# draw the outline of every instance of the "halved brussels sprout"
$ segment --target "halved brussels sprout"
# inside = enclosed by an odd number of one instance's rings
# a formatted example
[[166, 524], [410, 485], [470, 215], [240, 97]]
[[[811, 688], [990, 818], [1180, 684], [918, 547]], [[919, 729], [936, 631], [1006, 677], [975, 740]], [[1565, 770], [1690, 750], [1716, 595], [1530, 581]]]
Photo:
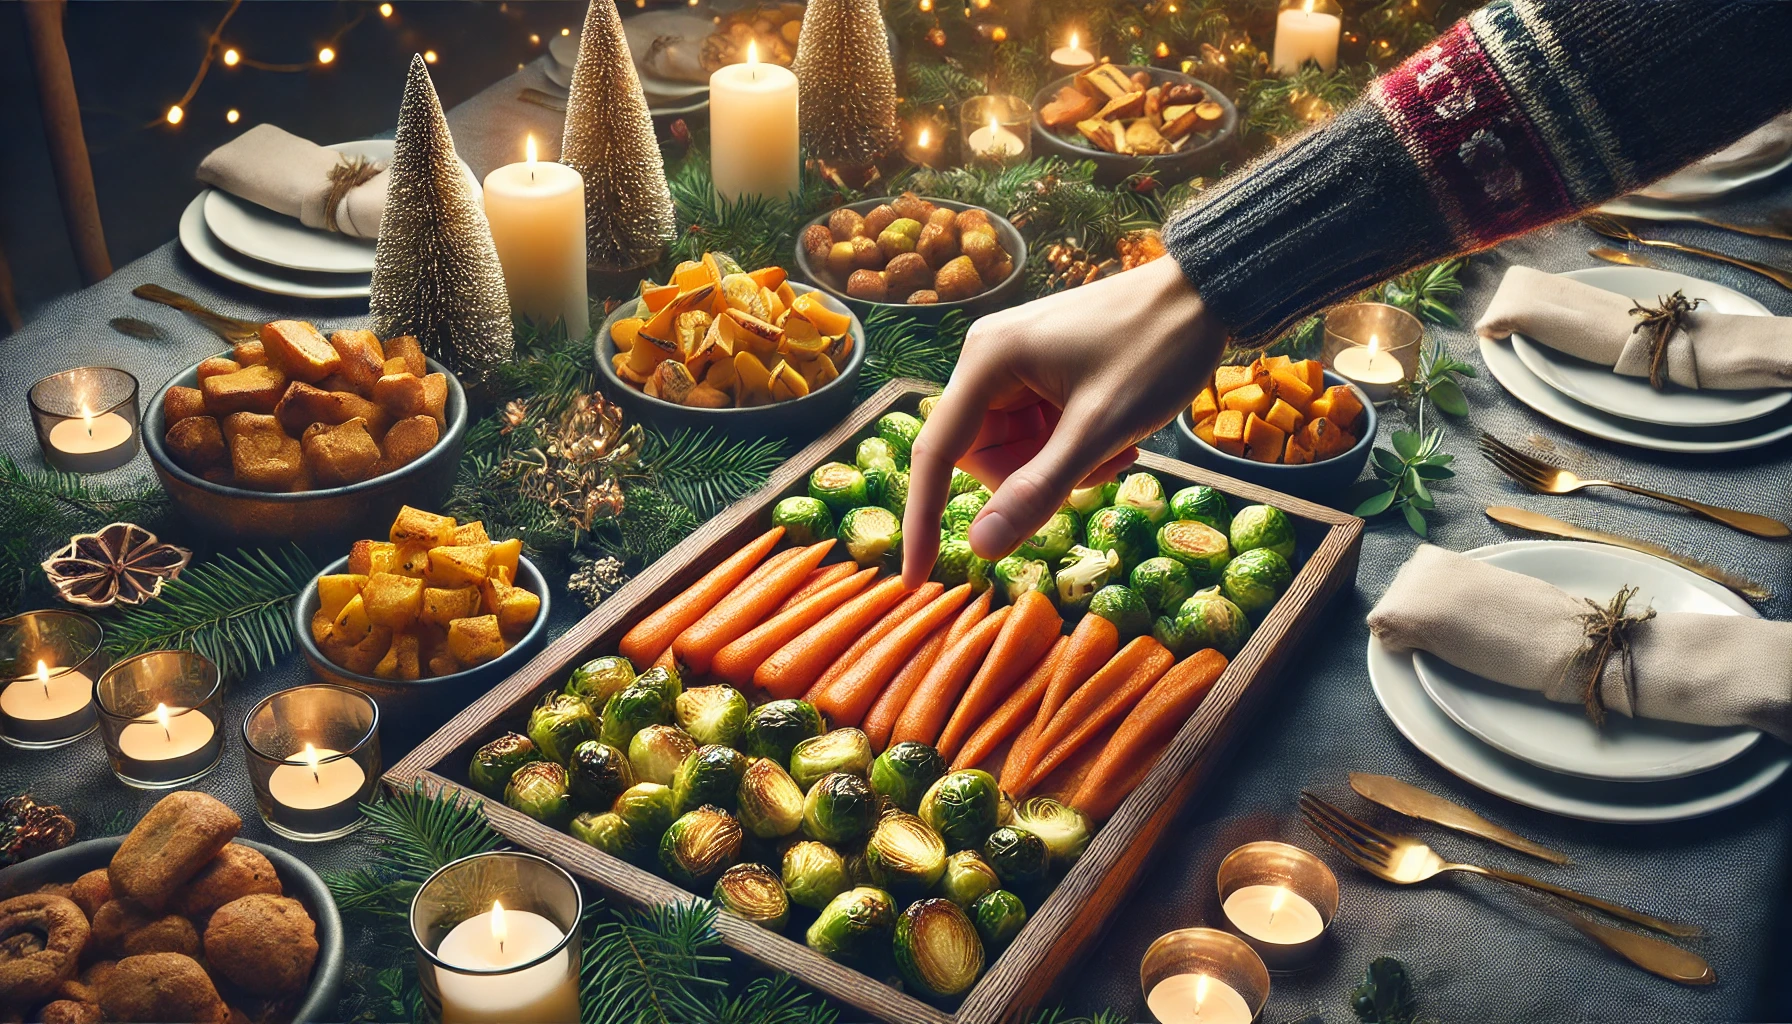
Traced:
[[801, 699], [778, 699], [761, 705], [748, 715], [743, 750], [748, 755], [768, 758], [783, 766], [788, 764], [791, 752], [800, 741], [824, 733], [822, 717], [813, 704]]
[[785, 527], [785, 539], [796, 545], [809, 545], [834, 536], [834, 515], [824, 502], [812, 497], [792, 496], [781, 500], [774, 507], [772, 515], [772, 525]]
[[574, 749], [582, 742], [599, 737], [599, 722], [597, 716], [582, 699], [562, 693], [549, 695], [531, 711], [527, 727], [528, 736], [545, 759], [565, 765], [570, 761]]
[[1092, 594], [1087, 613], [1107, 619], [1115, 625], [1122, 644], [1136, 637], [1147, 635], [1151, 628], [1151, 616], [1143, 598], [1124, 585], [1111, 584]]
[[781, 872], [782, 882], [792, 902], [819, 911], [839, 894], [851, 887], [844, 859], [840, 853], [832, 847], [820, 842], [805, 840], [790, 845], [784, 852]]
[[1007, 888], [1024, 888], [1040, 882], [1046, 877], [1050, 864], [1049, 850], [1042, 838], [1033, 833], [1012, 825], [1005, 825], [991, 831], [983, 846], [984, 857]]
[[705, 804], [732, 810], [736, 805], [738, 790], [747, 766], [746, 757], [733, 748], [711, 744], [699, 747], [687, 756], [677, 769], [671, 785], [682, 810], [687, 811]]
[[675, 795], [669, 786], [653, 783], [636, 783], [617, 797], [612, 809], [629, 824], [637, 840], [644, 846], [651, 847], [678, 816], [678, 808]]
[[893, 934], [896, 916], [895, 904], [889, 894], [872, 887], [860, 886], [841, 893], [828, 902], [806, 933], [807, 945], [831, 959], [853, 962], [867, 962], [882, 950]]
[[596, 740], [586, 740], [574, 749], [568, 768], [570, 795], [575, 806], [583, 810], [600, 811], [609, 809], [619, 795], [635, 783], [630, 759], [615, 748]]
[[843, 727], [800, 741], [793, 749], [790, 756], [790, 776], [805, 792], [824, 776], [836, 772], [864, 776], [868, 772], [873, 756], [869, 739], [863, 731], [852, 727]]
[[942, 514], [941, 528], [944, 533], [950, 536], [961, 538], [966, 537], [970, 526], [993, 495], [987, 488], [980, 488], [958, 495], [950, 499]]
[[629, 823], [617, 813], [609, 811], [597, 812], [586, 811], [577, 815], [572, 821], [568, 830], [574, 837], [612, 856], [632, 861], [639, 853], [639, 846]]
[[1180, 490], [1173, 495], [1170, 502], [1171, 515], [1175, 519], [1202, 522], [1224, 533], [1228, 532], [1232, 517], [1228, 501], [1223, 494], [1211, 487], [1203, 485], [1194, 485]]
[[653, 724], [638, 731], [630, 741], [627, 759], [637, 779], [671, 786], [679, 767], [699, 746], [694, 738], [676, 726]]
[[1231, 659], [1243, 645], [1250, 634], [1250, 623], [1242, 610], [1222, 594], [1219, 587], [1209, 587], [1198, 592], [1185, 601], [1174, 617], [1161, 617], [1154, 623], [1153, 636], [1174, 654], [1181, 657], [1205, 648], [1213, 648]]
[[863, 839], [843, 847], [841, 851], [845, 864], [850, 885], [855, 886], [873, 884], [866, 853], [867, 843]]
[[940, 395], [929, 395], [922, 398], [918, 404], [918, 414], [920, 419], [924, 422], [928, 419], [932, 411], [937, 405], [940, 399]]
[[823, 502], [836, 517], [842, 517], [851, 509], [867, 504], [869, 498], [865, 476], [858, 467], [838, 462], [829, 462], [819, 467], [811, 474], [808, 485], [809, 496]]
[[1024, 902], [1014, 892], [998, 889], [985, 894], [972, 904], [968, 911], [988, 956], [998, 956], [1010, 944], [1024, 925], [1028, 916]]
[[1208, 525], [1194, 520], [1176, 520], [1165, 524], [1157, 533], [1156, 543], [1158, 555], [1182, 561], [1190, 570], [1191, 576], [1198, 585], [1209, 585], [1217, 580], [1231, 556], [1231, 550], [1226, 536]]
[[964, 849], [949, 855], [938, 884], [941, 895], [962, 907], [969, 907], [986, 893], [998, 889], [1001, 883], [994, 870], [976, 849]]
[[675, 820], [661, 838], [659, 849], [661, 866], [672, 880], [687, 888], [698, 891], [712, 883], [721, 872], [736, 860], [743, 840], [743, 832], [739, 823], [732, 815], [714, 806], [704, 806], [685, 813]]
[[684, 690], [675, 700], [675, 717], [680, 727], [699, 743], [739, 747], [744, 735], [750, 707], [745, 697], [731, 685], [720, 684]]
[[998, 784], [989, 773], [975, 769], [952, 771], [938, 780], [924, 794], [919, 809], [919, 816], [946, 841], [949, 848], [955, 850], [980, 847], [991, 831], [997, 827], [1000, 798]]
[[524, 764], [542, 759], [534, 744], [527, 736], [512, 732], [504, 734], [478, 748], [470, 761], [468, 773], [470, 783], [479, 791], [494, 798], [501, 797], [513, 773]]
[[627, 750], [635, 734], [650, 725], [668, 724], [671, 720], [669, 701], [660, 687], [651, 684], [643, 685], [639, 681], [612, 695], [603, 710], [598, 738], [622, 750]]
[[874, 791], [892, 804], [912, 814], [918, 809], [923, 795], [948, 769], [948, 764], [933, 746], [915, 741], [902, 741], [891, 746], [873, 761], [868, 778]]
[[1063, 508], [1054, 513], [1043, 527], [1019, 546], [1015, 554], [1028, 559], [1043, 559], [1050, 565], [1056, 565], [1076, 543], [1080, 535], [1080, 518], [1074, 510]]
[[1102, 550], [1078, 545], [1071, 548], [1070, 552], [1062, 561], [1054, 580], [1060, 609], [1067, 614], [1086, 609], [1093, 595], [1121, 574], [1121, 559], [1116, 551]]
[[943, 840], [919, 818], [905, 811], [885, 814], [876, 824], [866, 845], [867, 868], [871, 879], [876, 885], [897, 895], [916, 896], [932, 887], [943, 874], [947, 852]]
[[893, 939], [894, 961], [900, 975], [908, 985], [924, 995], [939, 998], [961, 995], [973, 986], [983, 970], [985, 954], [976, 926], [962, 909], [946, 899], [928, 899], [911, 904], [897, 919]]
[[1129, 474], [1117, 489], [1114, 500], [1116, 504], [1138, 508], [1146, 517], [1153, 527], [1161, 526], [1170, 516], [1167, 496], [1161, 481], [1151, 473], [1142, 471]]
[[1292, 582], [1293, 573], [1287, 561], [1275, 551], [1267, 548], [1257, 548], [1243, 552], [1227, 564], [1222, 575], [1221, 587], [1226, 596], [1249, 616], [1260, 617], [1272, 607]]
[[636, 673], [628, 659], [617, 654], [591, 659], [573, 671], [563, 691], [582, 699], [596, 712], [600, 712], [610, 697], [635, 681]]
[[565, 768], [555, 761], [533, 761], [519, 767], [512, 775], [504, 792], [504, 801], [510, 808], [553, 827], [561, 827], [570, 816], [572, 811], [568, 789], [568, 776]]
[[878, 801], [867, 780], [857, 775], [835, 772], [822, 777], [806, 793], [804, 803], [803, 830], [811, 838], [834, 844], [848, 843], [866, 834], [876, 817]]
[[1037, 836], [1044, 842], [1054, 863], [1067, 867], [1075, 863], [1085, 850], [1093, 835], [1094, 827], [1081, 811], [1048, 797], [1037, 797], [1028, 800], [1015, 811], [1011, 824]]
[[884, 462], [897, 463], [895, 452], [888, 441], [880, 437], [870, 437], [860, 441], [855, 451], [855, 464], [861, 469]]
[[1153, 554], [1152, 527], [1144, 512], [1130, 505], [1114, 505], [1097, 511], [1088, 517], [1085, 528], [1085, 542], [1087, 547], [1112, 551], [1119, 555], [1121, 565], [1119, 571], [1123, 576], [1133, 566]]
[[899, 520], [904, 516], [910, 487], [910, 475], [907, 470], [898, 469], [884, 477], [878, 503], [893, 513]]
[[782, 767], [769, 758], [753, 758], [748, 763], [738, 788], [739, 817], [744, 827], [754, 836], [767, 839], [779, 838], [793, 833], [803, 825], [804, 792]]
[[716, 881], [713, 896], [721, 908], [774, 932], [782, 931], [788, 919], [790, 900], [778, 875], [761, 863], [742, 863], [727, 868]]
[[1030, 559], [1015, 553], [1004, 558], [994, 564], [991, 578], [999, 596], [1009, 603], [1014, 603], [1026, 592], [1038, 592], [1054, 598], [1056, 593], [1050, 566], [1043, 559]]
[[1133, 569], [1130, 578], [1130, 587], [1143, 599], [1151, 615], [1173, 614], [1195, 590], [1193, 576], [1187, 565], [1173, 558], [1158, 556], [1145, 560]]
[[1113, 505], [1119, 484], [1115, 480], [1087, 487], [1073, 489], [1067, 501], [1067, 505], [1081, 516], [1086, 517], [1098, 510]]
[[1251, 505], [1239, 510], [1233, 518], [1229, 528], [1229, 538], [1233, 549], [1238, 553], [1260, 548], [1266, 548], [1275, 552], [1291, 564], [1294, 558], [1296, 539], [1292, 522], [1282, 510], [1266, 505]]
[[899, 465], [908, 465], [913, 445], [922, 428], [922, 421], [914, 416], [904, 412], [893, 411], [880, 418], [876, 426], [878, 437], [886, 442]]
[[850, 509], [841, 517], [838, 533], [850, 556], [861, 566], [868, 567], [879, 565], [899, 548], [902, 535], [900, 522], [891, 511], [880, 506], [863, 506]]
[[973, 476], [955, 467], [950, 478], [948, 488], [948, 499], [983, 488], [982, 483]]
[[990, 563], [975, 554], [968, 541], [962, 536], [943, 535], [930, 578], [950, 588], [969, 582], [977, 593], [989, 587]]

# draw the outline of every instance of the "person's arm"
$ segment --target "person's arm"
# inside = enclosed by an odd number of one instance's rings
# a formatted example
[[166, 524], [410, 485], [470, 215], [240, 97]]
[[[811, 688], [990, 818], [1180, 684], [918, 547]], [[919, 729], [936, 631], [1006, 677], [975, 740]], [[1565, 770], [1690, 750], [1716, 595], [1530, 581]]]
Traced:
[[1242, 345], [1266, 343], [1299, 318], [1406, 269], [1484, 248], [1633, 190], [1727, 144], [1792, 104], [1792, 80], [1776, 63], [1792, 46], [1792, 1], [1775, 0], [1499, 0], [1472, 14], [1377, 82], [1351, 107], [1218, 183], [1163, 230], [1172, 258], [977, 320], [952, 379], [915, 445], [905, 525], [904, 577], [916, 584], [930, 572], [951, 467], [958, 463], [997, 491], [971, 529], [971, 545], [984, 558], [1005, 555], [1047, 520], [1075, 485], [1111, 477], [1130, 462], [1134, 444], [1176, 416], [1212, 371], [1228, 335]]

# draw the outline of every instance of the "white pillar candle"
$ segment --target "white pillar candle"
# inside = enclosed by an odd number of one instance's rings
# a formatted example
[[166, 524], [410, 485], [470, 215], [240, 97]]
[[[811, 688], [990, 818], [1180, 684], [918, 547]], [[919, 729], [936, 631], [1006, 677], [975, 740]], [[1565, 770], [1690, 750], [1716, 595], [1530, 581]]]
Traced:
[[1161, 1024], [1250, 1024], [1253, 1014], [1247, 1002], [1236, 989], [1205, 974], [1186, 973], [1169, 976], [1155, 986], [1147, 996], [1147, 1008]]
[[203, 713], [188, 713], [189, 709], [158, 704], [155, 711], [138, 718], [121, 731], [118, 742], [119, 752], [126, 757], [141, 761], [165, 761], [183, 757], [206, 748], [213, 736], [215, 728], [209, 716]]
[[1001, 158], [1018, 155], [1024, 151], [1025, 144], [1018, 135], [1001, 126], [996, 117], [991, 115], [988, 124], [971, 132], [966, 141], [973, 155]]
[[[522, 970], [498, 975], [467, 975], [436, 967], [437, 988], [441, 998], [443, 1024], [477, 1024], [481, 1022], [537, 1022], [541, 1024], [578, 1024], [581, 1015], [576, 977], [571, 973], [568, 950], [561, 949], [555, 956]], [[529, 911], [506, 910], [495, 900], [491, 911], [475, 915], [455, 926], [438, 946], [435, 955], [442, 963], [466, 970], [503, 970], [541, 957], [560, 943], [565, 934], [552, 920]]]
[[1071, 73], [1080, 71], [1094, 63], [1095, 57], [1090, 51], [1080, 46], [1078, 34], [1072, 32], [1069, 37], [1067, 45], [1054, 49], [1050, 56], [1050, 61], [1060, 73]]
[[727, 201], [754, 194], [781, 200], [799, 189], [800, 179], [797, 78], [792, 71], [779, 65], [758, 62], [755, 43], [749, 43], [746, 63], [721, 67], [710, 78], [711, 173], [716, 192]]
[[1313, 0], [1308, 0], [1303, 7], [1291, 7], [1278, 12], [1271, 65], [1277, 73], [1293, 74], [1305, 60], [1314, 59], [1323, 70], [1329, 72], [1336, 69], [1342, 18], [1335, 14], [1313, 10]]
[[484, 181], [484, 203], [495, 247], [502, 266], [513, 311], [540, 321], [562, 320], [575, 339], [590, 333], [586, 270], [586, 229], [583, 179], [575, 169], [558, 162], [538, 162], [533, 136], [526, 139], [526, 161], [495, 168]]
[[1262, 942], [1280, 945], [1296, 945], [1316, 939], [1324, 931], [1325, 923], [1317, 908], [1309, 901], [1282, 885], [1245, 885], [1229, 895], [1224, 902], [1223, 909], [1229, 920], [1243, 933]]
[[1394, 386], [1405, 380], [1405, 370], [1399, 359], [1380, 350], [1380, 339], [1372, 334], [1367, 345], [1349, 347], [1338, 350], [1332, 359], [1331, 370], [1361, 387], [1373, 401], [1382, 401], [1392, 396]]

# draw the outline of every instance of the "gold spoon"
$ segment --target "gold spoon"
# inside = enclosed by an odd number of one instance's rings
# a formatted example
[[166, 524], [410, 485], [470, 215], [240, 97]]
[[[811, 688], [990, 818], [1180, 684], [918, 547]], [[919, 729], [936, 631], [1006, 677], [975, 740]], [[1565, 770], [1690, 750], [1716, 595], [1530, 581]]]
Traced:
[[[1760, 274], [1788, 289], [1792, 289], [1792, 273], [1779, 268], [1714, 251], [1667, 240], [1644, 238], [1628, 226], [1606, 215], [1588, 215], [1581, 218], [1582, 223], [1599, 235], [1631, 244], [1664, 249], [1712, 259]], [[1632, 265], [1649, 265], [1644, 262]]]

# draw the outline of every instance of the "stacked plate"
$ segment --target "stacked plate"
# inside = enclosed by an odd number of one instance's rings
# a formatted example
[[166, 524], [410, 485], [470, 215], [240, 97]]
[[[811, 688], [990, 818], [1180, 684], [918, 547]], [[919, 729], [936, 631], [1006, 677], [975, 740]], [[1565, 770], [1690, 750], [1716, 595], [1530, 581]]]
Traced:
[[[1394, 652], [1371, 636], [1367, 660], [1372, 686], [1385, 712], [1406, 738], [1447, 770], [1484, 790], [1539, 810], [1587, 820], [1620, 823], [1656, 823], [1700, 816], [1739, 803], [1766, 789], [1792, 765], [1792, 749], [1747, 727], [1719, 728], [1610, 716], [1602, 729], [1591, 726], [1579, 705], [1547, 701], [1541, 694], [1497, 683], [1463, 671], [1427, 652]], [[1468, 556], [1551, 583], [1572, 595], [1604, 601], [1624, 585], [1639, 588], [1634, 600], [1659, 611], [1758, 616], [1746, 602], [1717, 584], [1651, 556], [1602, 545], [1551, 541], [1516, 541], [1467, 551]]]
[[1653, 184], [1605, 205], [1602, 210], [1610, 214], [1650, 220], [1688, 220], [1703, 213], [1698, 206], [1740, 188], [1760, 182], [1792, 166], [1792, 113], [1780, 115], [1729, 146]]
[[[1516, 333], [1508, 339], [1480, 339], [1480, 351], [1494, 377], [1518, 400], [1553, 421], [1602, 439], [1653, 450], [1688, 453], [1715, 453], [1755, 448], [1792, 436], [1792, 390], [1689, 390], [1670, 385], [1666, 392], [1656, 392], [1645, 378], [1617, 375], [1611, 368], [1576, 359]], [[1771, 315], [1758, 301], [1724, 286], [1673, 272], [1646, 268], [1615, 266], [1569, 271], [1563, 276], [1634, 299], [1650, 303], [1677, 290], [1719, 312], [1747, 315]]]
[[[656, 43], [685, 48], [694, 53], [716, 28], [711, 18], [688, 8], [684, 10], [653, 11], [624, 19], [624, 30], [648, 104], [650, 114], [656, 117], [685, 116], [707, 108], [709, 97], [707, 78], [700, 82], [664, 77], [646, 69], [647, 59]], [[549, 46], [550, 59], [545, 66], [547, 77], [562, 89], [569, 88], [580, 42], [580, 33], [575, 31], [569, 35], [552, 37]]]

